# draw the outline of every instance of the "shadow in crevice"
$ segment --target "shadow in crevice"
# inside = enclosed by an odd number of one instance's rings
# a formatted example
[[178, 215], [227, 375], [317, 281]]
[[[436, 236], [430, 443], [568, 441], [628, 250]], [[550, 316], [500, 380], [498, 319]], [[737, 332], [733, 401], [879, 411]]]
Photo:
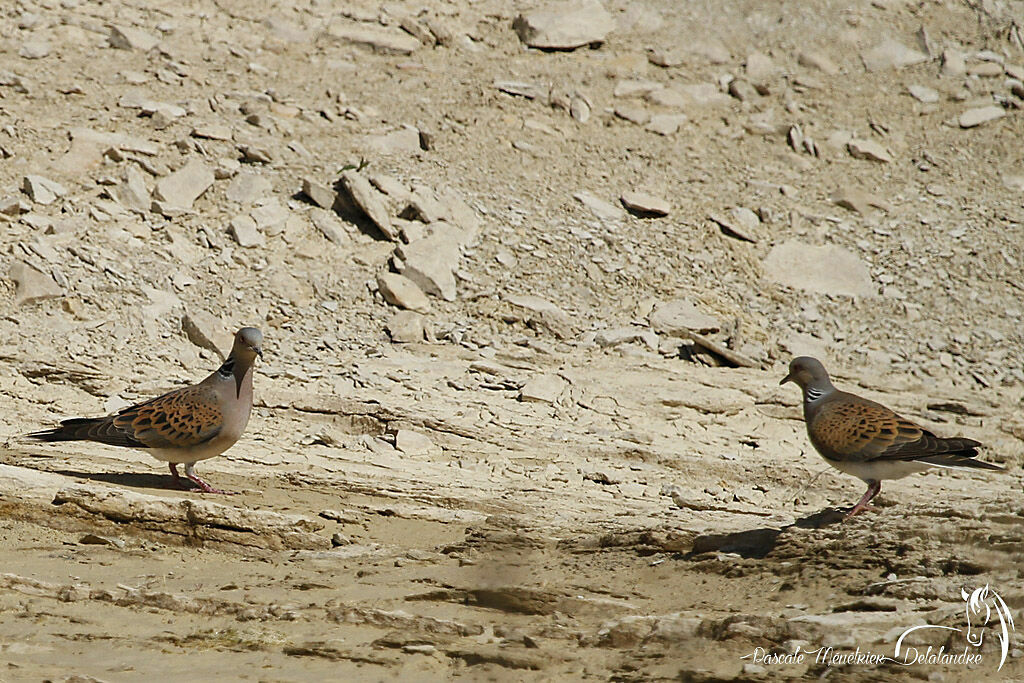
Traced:
[[155, 489], [176, 492], [200, 490], [196, 487], [182, 488], [174, 484], [174, 480], [170, 475], [152, 474], [118, 473], [97, 473], [85, 472], [63, 469], [65, 470], [53, 470], [55, 473], [75, 478], [108, 483], [139, 489]]
[[[328, 211], [341, 220], [350, 224], [364, 234], [379, 242], [388, 242], [393, 241], [353, 202], [344, 186], [339, 178], [329, 188], [335, 193], [333, 205]], [[301, 190], [291, 194], [290, 199], [312, 206], [322, 208], [321, 204]]]
[[350, 196], [340, 178], [333, 183], [332, 188], [336, 193], [334, 203], [332, 207], [333, 212], [342, 219], [352, 224], [362, 233], [379, 242], [387, 242], [391, 241], [366, 213], [360, 208]]
[[693, 542], [692, 549], [685, 555], [685, 559], [692, 559], [705, 553], [714, 552], [724, 552], [737, 554], [744, 558], [761, 559], [768, 555], [775, 547], [779, 537], [783, 532], [791, 528], [815, 529], [843, 522], [846, 512], [835, 508], [829, 508], [798, 519], [792, 524], [779, 528], [760, 528], [724, 534], [708, 534], [696, 537]]

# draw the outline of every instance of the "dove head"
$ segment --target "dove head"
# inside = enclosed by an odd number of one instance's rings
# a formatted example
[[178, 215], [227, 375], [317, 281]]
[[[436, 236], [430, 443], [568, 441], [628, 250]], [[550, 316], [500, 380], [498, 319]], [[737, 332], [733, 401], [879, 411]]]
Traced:
[[263, 354], [262, 349], [263, 336], [259, 329], [251, 327], [243, 327], [236, 333], [232, 350], [230, 356], [240, 362], [250, 364], [253, 362], [256, 356], [262, 358]]
[[824, 367], [817, 359], [807, 356], [796, 357], [791, 361], [788, 374], [780, 381], [780, 385], [793, 381], [803, 390], [806, 398], [813, 400], [835, 390]]

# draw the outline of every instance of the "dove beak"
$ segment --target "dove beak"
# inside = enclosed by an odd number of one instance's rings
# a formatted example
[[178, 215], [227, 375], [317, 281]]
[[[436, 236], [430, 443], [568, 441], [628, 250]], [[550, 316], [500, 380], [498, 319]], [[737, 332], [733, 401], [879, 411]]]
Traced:
[[252, 351], [253, 351], [259, 356], [262, 361], [263, 358], [263, 352], [261, 347], [250, 347]]
[[792, 373], [788, 374], [781, 380], [779, 384], [780, 386], [785, 384], [794, 380]]

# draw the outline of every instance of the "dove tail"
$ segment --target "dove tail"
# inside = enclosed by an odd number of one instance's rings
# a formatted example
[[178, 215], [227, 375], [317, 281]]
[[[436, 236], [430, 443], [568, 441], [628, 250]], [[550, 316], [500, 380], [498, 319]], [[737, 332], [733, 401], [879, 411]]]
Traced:
[[75, 418], [62, 421], [59, 427], [25, 434], [26, 438], [38, 441], [49, 442], [79, 441], [81, 440], [98, 442], [118, 446], [145, 448], [145, 444], [138, 441], [116, 426], [111, 418]]
[[952, 453], [941, 454], [918, 458], [919, 461], [942, 467], [961, 467], [990, 470], [999, 471], [1004, 471], [1005, 468], [976, 459], [977, 451], [973, 449]]
[[81, 440], [89, 440], [88, 430], [101, 420], [98, 419], [77, 418], [62, 421], [60, 427], [30, 433], [25, 435], [28, 438], [39, 441], [50, 442]]

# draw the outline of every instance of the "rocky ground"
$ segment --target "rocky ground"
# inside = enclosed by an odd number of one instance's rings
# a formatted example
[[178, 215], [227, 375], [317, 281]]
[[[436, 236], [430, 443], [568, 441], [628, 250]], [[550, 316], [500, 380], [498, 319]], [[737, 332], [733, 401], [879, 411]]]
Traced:
[[[43, 0], [0, 7], [0, 430], [9, 437], [0, 454], [0, 680], [540, 680], [1024, 680], [1024, 634], [1008, 629], [1005, 663], [993, 616], [980, 649], [967, 646], [962, 592], [988, 585], [1024, 625], [1022, 465], [1024, 458], [1024, 275], [1024, 1], [596, 2], [550, 5], [496, 2], [102, 2]], [[197, 470], [234, 497], [174, 491], [165, 468], [141, 453], [88, 444], [29, 445], [15, 436], [67, 416], [101, 414], [206, 376], [239, 325], [262, 328], [267, 359], [257, 367], [255, 414], [241, 443]], [[885, 403], [942, 434], [976, 437], [1006, 473], [935, 471], [884, 484], [878, 512], [839, 522], [864, 484], [827, 468], [805, 439], [797, 389], [777, 386], [794, 354], [818, 355], [842, 386]], [[893, 652], [901, 632], [924, 623], [904, 644], [981, 654], [981, 662], [764, 661], [753, 654]]]

